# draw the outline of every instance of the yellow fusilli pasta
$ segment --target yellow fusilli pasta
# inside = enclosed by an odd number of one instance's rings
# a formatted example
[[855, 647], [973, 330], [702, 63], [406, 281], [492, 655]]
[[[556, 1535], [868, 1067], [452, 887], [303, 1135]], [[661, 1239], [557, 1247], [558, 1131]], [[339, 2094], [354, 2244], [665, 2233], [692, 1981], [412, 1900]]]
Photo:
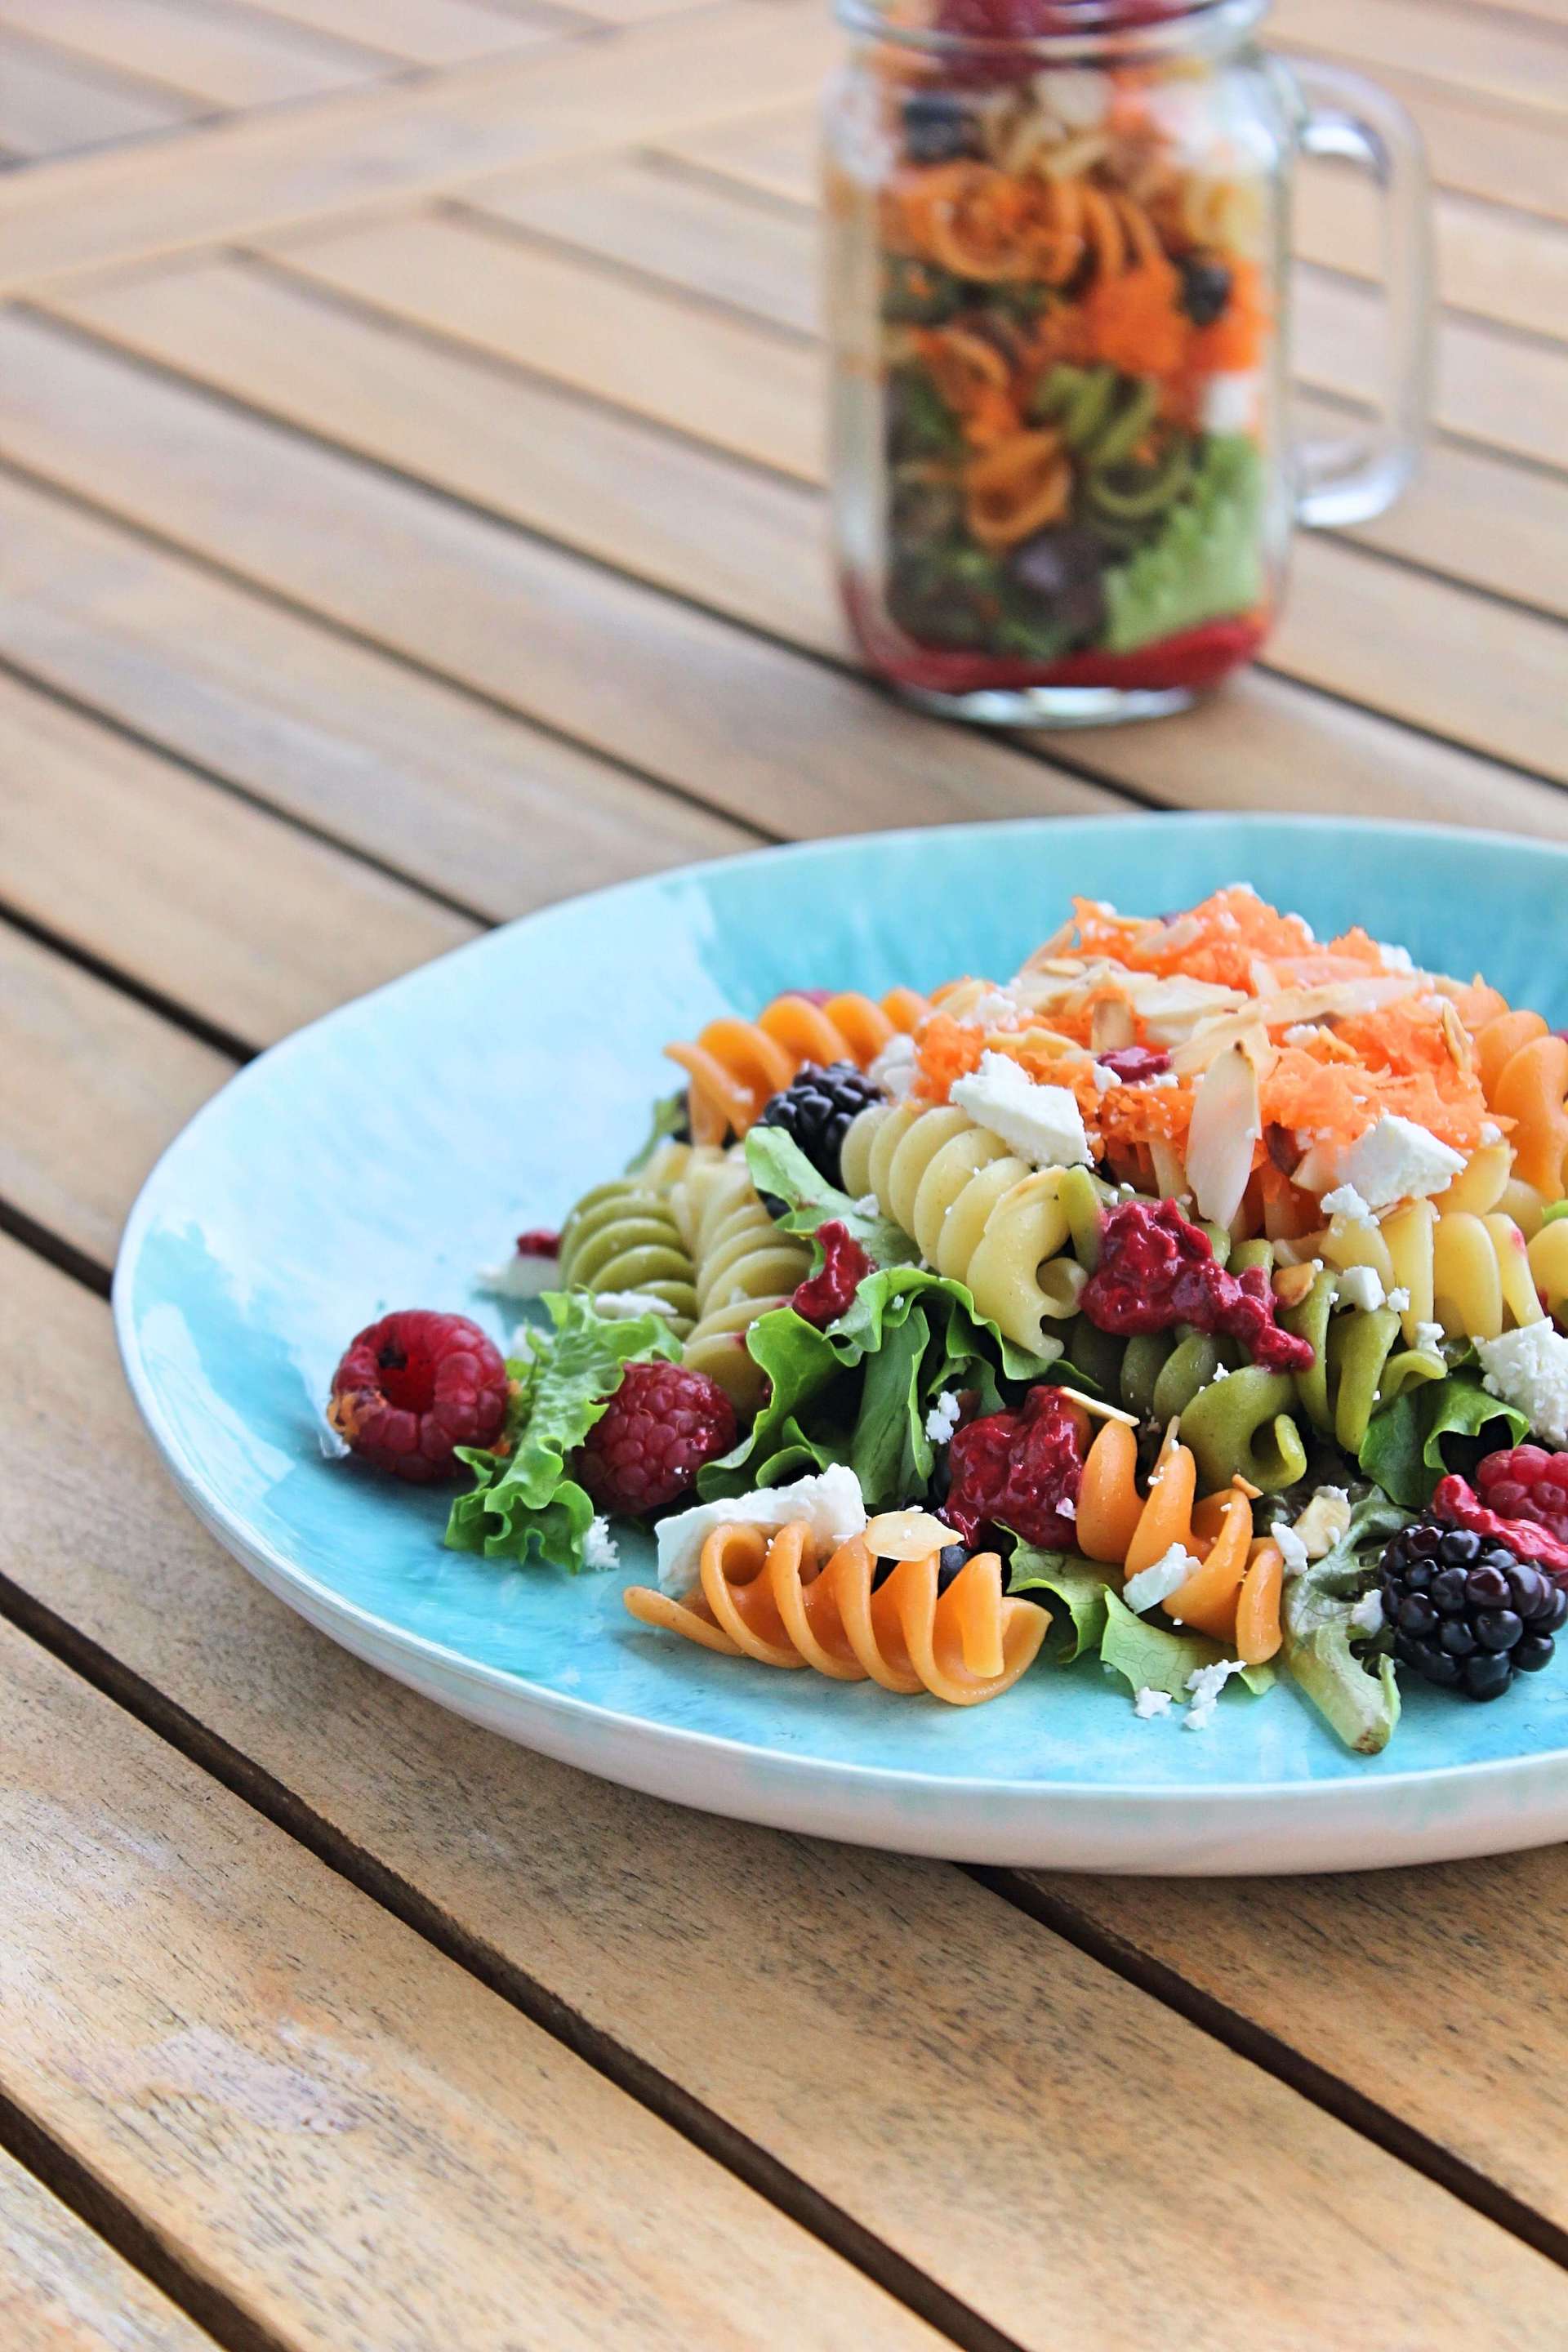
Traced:
[[761, 1403], [765, 1378], [747, 1350], [745, 1337], [759, 1316], [784, 1303], [812, 1268], [810, 1245], [773, 1223], [752, 1183], [742, 1155], [699, 1147], [670, 1192], [670, 1205], [695, 1266], [696, 1320], [684, 1343], [684, 1361], [715, 1380], [742, 1412], [753, 1412]]

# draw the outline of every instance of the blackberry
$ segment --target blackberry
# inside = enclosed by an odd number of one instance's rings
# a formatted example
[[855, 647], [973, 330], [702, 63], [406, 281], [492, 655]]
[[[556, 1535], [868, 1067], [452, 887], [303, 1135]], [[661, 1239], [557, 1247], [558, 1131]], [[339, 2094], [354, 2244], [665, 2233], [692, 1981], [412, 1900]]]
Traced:
[[1231, 270], [1225, 265], [1199, 253], [1184, 256], [1179, 264], [1181, 278], [1180, 307], [1195, 326], [1203, 328], [1213, 324], [1223, 314], [1230, 299], [1233, 283]]
[[1429, 1683], [1483, 1701], [1500, 1696], [1519, 1672], [1534, 1672], [1549, 1664], [1554, 1650], [1553, 1635], [1568, 1615], [1568, 1591], [1540, 1568], [1476, 1534], [1423, 1520], [1404, 1530], [1384, 1548], [1380, 1563], [1382, 1603], [1395, 1658]]
[[905, 152], [910, 161], [918, 164], [934, 164], [976, 155], [980, 152], [977, 125], [963, 101], [946, 91], [917, 89], [905, 100], [902, 118]]
[[861, 1110], [883, 1098], [881, 1089], [851, 1063], [836, 1063], [826, 1066], [806, 1064], [789, 1086], [765, 1104], [757, 1124], [776, 1126], [790, 1135], [817, 1172], [835, 1187], [842, 1187], [841, 1148], [849, 1126]]
[[[946, 1591], [972, 1555], [966, 1546], [960, 1542], [943, 1547], [938, 1557], [937, 1591], [939, 1599]], [[877, 1591], [891, 1574], [898, 1562], [879, 1559], [874, 1567], [870, 1589], [873, 1592]]]

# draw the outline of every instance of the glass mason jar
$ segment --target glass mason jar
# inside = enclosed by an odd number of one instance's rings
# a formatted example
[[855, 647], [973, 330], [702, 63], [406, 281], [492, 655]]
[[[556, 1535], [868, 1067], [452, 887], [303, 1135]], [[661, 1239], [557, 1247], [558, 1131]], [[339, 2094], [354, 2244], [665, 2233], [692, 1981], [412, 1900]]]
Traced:
[[[834, 509], [841, 583], [853, 631], [871, 668], [937, 709], [994, 723], [1094, 723], [1177, 709], [1258, 653], [1279, 608], [1291, 526], [1364, 520], [1394, 501], [1412, 474], [1425, 419], [1429, 339], [1428, 211], [1420, 141], [1401, 108], [1359, 76], [1266, 58], [1251, 41], [1267, 0], [838, 0], [852, 53], [828, 92], [826, 146]], [[1291, 166], [1302, 152], [1357, 162], [1382, 187], [1389, 391], [1363, 437], [1292, 446], [1284, 430]]]

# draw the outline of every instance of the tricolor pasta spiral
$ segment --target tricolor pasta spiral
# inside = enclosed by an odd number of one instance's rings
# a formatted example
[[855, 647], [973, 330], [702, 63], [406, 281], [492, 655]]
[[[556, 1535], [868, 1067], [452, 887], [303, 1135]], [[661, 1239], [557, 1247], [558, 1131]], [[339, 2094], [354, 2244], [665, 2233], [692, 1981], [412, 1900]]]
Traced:
[[683, 1360], [715, 1380], [742, 1412], [755, 1412], [762, 1401], [765, 1378], [746, 1348], [746, 1336], [758, 1317], [783, 1304], [811, 1271], [811, 1252], [806, 1241], [784, 1232], [770, 1217], [751, 1181], [742, 1155], [699, 1149], [671, 1191], [670, 1204], [695, 1267], [696, 1320], [686, 1338]]
[[1229, 1646], [1247, 1664], [1260, 1663], [1276, 1654], [1280, 1643], [1279, 1611], [1284, 1564], [1277, 1545], [1253, 1536], [1250, 1498], [1241, 1484], [1195, 1500], [1198, 1466], [1194, 1452], [1171, 1433], [1163, 1445], [1145, 1496], [1137, 1486], [1137, 1441], [1124, 1422], [1104, 1422], [1088, 1453], [1077, 1502], [1076, 1528], [1079, 1549], [1090, 1559], [1121, 1566], [1127, 1579], [1157, 1563], [1175, 1545], [1200, 1561], [1197, 1569], [1162, 1605], [1173, 1621], [1209, 1634]]
[[956, 1706], [982, 1703], [1009, 1689], [1037, 1658], [1050, 1622], [1048, 1612], [1028, 1601], [1004, 1597], [1001, 1562], [993, 1552], [973, 1556], [943, 1592], [938, 1593], [939, 1554], [900, 1560], [874, 1591], [876, 1560], [864, 1537], [853, 1538], [819, 1566], [809, 1528], [795, 1521], [773, 1535], [744, 1525], [722, 1525], [709, 1536], [701, 1551], [700, 1591], [683, 1602], [648, 1588], [631, 1588], [624, 1595], [628, 1611], [642, 1622], [677, 1633], [711, 1651], [786, 1669], [808, 1667], [837, 1682], [872, 1680], [888, 1691], [910, 1696], [922, 1690]]
[[582, 1197], [568, 1216], [561, 1235], [560, 1275], [563, 1287], [584, 1289], [591, 1296], [634, 1292], [658, 1299], [669, 1308], [671, 1330], [683, 1339], [691, 1328], [699, 1311], [693, 1262], [667, 1195], [643, 1177], [619, 1179], [598, 1186]]
[[853, 1121], [841, 1150], [844, 1182], [851, 1192], [874, 1194], [882, 1212], [915, 1240], [930, 1265], [968, 1286], [979, 1310], [1018, 1347], [1047, 1354], [1060, 1340], [1046, 1328], [1074, 1315], [1097, 1248], [1101, 1199], [1093, 1179], [1082, 1169], [1037, 1171], [958, 1108], [874, 1105]]
[[1542, 1205], [1533, 1186], [1510, 1175], [1510, 1144], [1499, 1143], [1479, 1149], [1447, 1190], [1436, 1198], [1410, 1200], [1377, 1223], [1337, 1217], [1313, 1248], [1329, 1264], [1343, 1271], [1363, 1264], [1376, 1272], [1385, 1289], [1408, 1292], [1408, 1305], [1402, 1310], [1405, 1337], [1415, 1339], [1417, 1324], [1438, 1322], [1448, 1335], [1476, 1339], [1498, 1338], [1506, 1328], [1539, 1320], [1542, 1311], [1528, 1252], [1526, 1226], [1539, 1227]]
[[673, 1043], [665, 1050], [689, 1075], [692, 1134], [697, 1144], [722, 1143], [729, 1134], [743, 1137], [773, 1095], [786, 1087], [806, 1063], [850, 1062], [865, 1070], [897, 1034], [912, 1032], [931, 1011], [926, 1000], [912, 989], [900, 987], [877, 1001], [857, 992], [845, 992], [819, 1003], [801, 993], [785, 993], [773, 1000], [754, 1022], [729, 1016], [710, 1023], [693, 1043]]

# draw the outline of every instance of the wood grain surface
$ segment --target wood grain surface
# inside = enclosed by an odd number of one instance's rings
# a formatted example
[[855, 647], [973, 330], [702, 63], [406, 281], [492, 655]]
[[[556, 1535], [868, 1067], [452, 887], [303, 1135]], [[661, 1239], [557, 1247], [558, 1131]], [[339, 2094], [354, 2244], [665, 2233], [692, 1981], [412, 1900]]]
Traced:
[[[1440, 295], [1436, 436], [1418, 485], [1389, 517], [1298, 546], [1290, 606], [1262, 667], [1179, 722], [1065, 737], [970, 734], [898, 705], [856, 670], [826, 568], [816, 206], [816, 89], [838, 40], [814, 0], [0, 0], [0, 2347], [14, 2352], [518, 2352], [528, 2347], [960, 2347], [960, 2352], [1559, 2352], [1568, 2338], [1568, 2207], [1561, 2155], [1563, 1851], [1366, 1878], [1175, 1885], [966, 1872], [812, 1843], [669, 1809], [513, 1749], [375, 1676], [286, 1613], [205, 1538], [157, 1470], [118, 1375], [103, 1290], [129, 1204], [157, 1152], [254, 1047], [500, 920], [605, 882], [778, 839], [1017, 813], [1260, 807], [1476, 824], [1568, 839], [1568, 0], [1276, 0], [1281, 47], [1378, 74], [1409, 106], [1431, 149]], [[1296, 215], [1298, 424], [1352, 431], [1374, 387], [1378, 260], [1370, 192], [1326, 166], [1303, 173]]]

